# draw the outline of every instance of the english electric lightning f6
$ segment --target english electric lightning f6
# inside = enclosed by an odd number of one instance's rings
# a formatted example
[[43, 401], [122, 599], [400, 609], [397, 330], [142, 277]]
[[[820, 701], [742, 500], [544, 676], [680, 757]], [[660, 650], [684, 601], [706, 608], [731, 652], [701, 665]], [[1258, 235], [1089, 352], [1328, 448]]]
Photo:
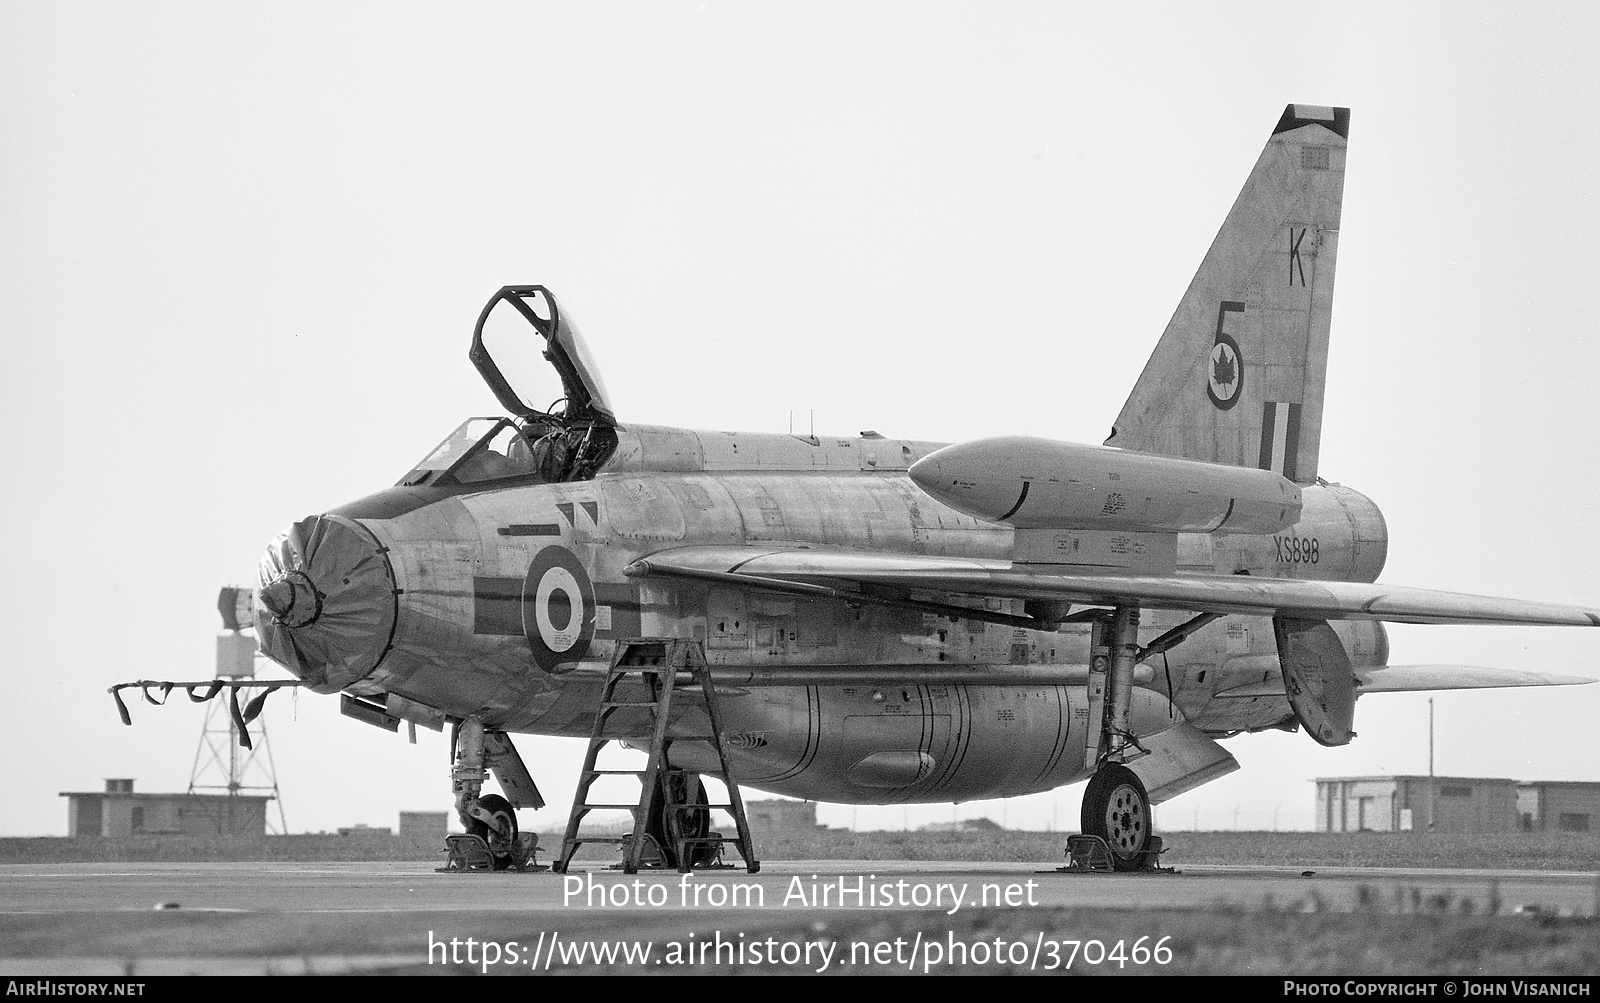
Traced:
[[[1245, 731], [1300, 728], [1323, 746], [1349, 743], [1357, 693], [1582, 682], [1552, 675], [1461, 666], [1388, 666], [1384, 623], [1600, 625], [1596, 610], [1374, 584], [1386, 557], [1386, 524], [1368, 497], [1319, 477], [1319, 446], [1349, 118], [1346, 108], [1288, 106], [1102, 447], [1017, 437], [945, 445], [908, 439], [703, 432], [638, 424], [616, 411], [566, 310], [540, 285], [502, 288], [479, 316], [469, 356], [511, 416], [468, 420], [391, 488], [297, 523], [272, 544], [262, 564], [255, 618], [263, 650], [319, 693], [340, 693], [353, 716], [453, 728], [457, 805], [463, 822], [505, 856], [517, 809], [543, 803], [508, 735], [590, 736], [614, 654], [628, 639], [673, 639], [697, 646], [716, 686], [721, 751], [741, 784], [792, 797], [850, 803], [948, 802], [1031, 794], [1088, 778], [1082, 828], [1105, 840], [1119, 869], [1142, 867], [1152, 838], [1149, 806], [1238, 768], [1217, 739]], [[690, 775], [722, 768], [714, 745], [673, 744], [670, 767]], [[705, 733], [708, 709], [697, 696], [677, 703], [666, 736]], [[619, 708], [610, 722], [643, 747], [654, 725], [650, 708]], [[482, 794], [484, 766], [495, 768], [507, 796]]]

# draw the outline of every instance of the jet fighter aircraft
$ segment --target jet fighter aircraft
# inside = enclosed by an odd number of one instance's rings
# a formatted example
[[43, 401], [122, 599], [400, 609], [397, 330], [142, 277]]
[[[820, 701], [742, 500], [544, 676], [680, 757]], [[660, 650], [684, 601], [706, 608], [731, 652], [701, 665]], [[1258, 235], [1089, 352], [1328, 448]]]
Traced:
[[[453, 726], [457, 808], [464, 823], [502, 851], [519, 809], [543, 802], [509, 735], [588, 736], [617, 645], [638, 637], [698, 643], [717, 687], [724, 750], [741, 784], [782, 795], [842, 803], [947, 802], [1032, 794], [1088, 778], [1082, 830], [1105, 840], [1119, 869], [1143, 866], [1152, 837], [1149, 807], [1238, 768], [1218, 738], [1261, 729], [1301, 730], [1323, 746], [1348, 743], [1359, 692], [1586, 682], [1532, 672], [1453, 666], [1389, 666], [1384, 623], [1600, 625], [1600, 610], [1380, 585], [1388, 538], [1380, 510], [1363, 494], [1320, 477], [1319, 446], [1349, 120], [1347, 108], [1288, 106], [1102, 446], [1015, 436], [949, 445], [876, 435], [830, 437], [695, 431], [639, 424], [614, 408], [576, 326], [545, 287], [503, 287], [479, 315], [469, 356], [509, 415], [469, 419], [390, 488], [294, 524], [263, 558], [254, 614], [263, 650], [319, 693], [341, 693], [348, 714], [377, 722]], [[716, 770], [714, 749], [680, 744], [671, 765], [690, 772]], [[689, 702], [669, 725], [682, 734], [705, 730], [704, 709]], [[482, 794], [485, 765], [494, 768], [507, 795]], [[650, 740], [647, 714], [632, 723], [639, 744]]]

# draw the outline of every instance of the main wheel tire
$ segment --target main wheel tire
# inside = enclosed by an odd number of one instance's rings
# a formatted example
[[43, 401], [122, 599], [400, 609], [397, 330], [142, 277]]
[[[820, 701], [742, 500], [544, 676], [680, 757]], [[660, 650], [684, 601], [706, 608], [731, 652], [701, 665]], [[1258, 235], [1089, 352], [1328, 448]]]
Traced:
[[[711, 809], [707, 808], [700, 810], [686, 813], [684, 837], [704, 838], [711, 834]], [[713, 863], [719, 854], [717, 845], [701, 843], [694, 846], [691, 851], [691, 859], [694, 867], [708, 866]], [[709, 804], [709, 797], [703, 781], [697, 775], [693, 780], [692, 796], [685, 802], [701, 806]]]
[[1134, 871], [1146, 866], [1144, 851], [1148, 849], [1152, 836], [1151, 812], [1147, 792], [1136, 774], [1124, 766], [1114, 764], [1103, 767], [1094, 774], [1084, 794], [1081, 812], [1082, 832], [1104, 839], [1110, 851], [1113, 867], [1119, 871]]
[[[680, 770], [662, 772], [646, 831], [660, 846], [667, 867], [679, 868], [681, 864], [676, 843], [671, 837], [666, 806], [666, 784], [672, 784], [673, 802], [682, 805], [704, 805], [709, 800], [702, 780], [696, 775]], [[676, 813], [682, 838], [704, 838], [710, 832], [710, 809], [698, 811], [680, 811]], [[696, 844], [689, 849], [692, 865], [701, 866], [710, 863], [715, 857], [715, 848], [704, 844]]]
[[495, 831], [482, 821], [474, 819], [467, 825], [467, 832], [484, 839], [488, 846], [494, 870], [505, 870], [512, 866], [514, 848], [518, 834], [516, 814], [509, 802], [501, 795], [488, 795], [479, 799], [478, 805], [492, 815], [502, 824], [503, 833]]

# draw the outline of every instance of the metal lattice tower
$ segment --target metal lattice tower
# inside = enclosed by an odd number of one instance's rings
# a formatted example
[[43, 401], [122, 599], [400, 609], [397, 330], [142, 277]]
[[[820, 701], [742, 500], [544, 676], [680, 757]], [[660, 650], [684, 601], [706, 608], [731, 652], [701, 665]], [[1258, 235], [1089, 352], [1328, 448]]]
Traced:
[[[264, 713], [250, 724], [251, 748], [240, 745], [240, 727], [233, 710], [236, 705], [228, 694], [220, 693], [206, 703], [206, 714], [195, 756], [188, 789], [189, 794], [224, 793], [231, 797], [243, 794], [269, 795], [277, 805], [279, 820], [274, 828], [268, 808], [266, 821], [268, 833], [286, 836], [288, 832]], [[253, 678], [257, 639], [236, 629], [217, 637], [217, 679], [227, 682]], [[228, 816], [235, 831], [243, 825], [247, 813], [229, 811]]]

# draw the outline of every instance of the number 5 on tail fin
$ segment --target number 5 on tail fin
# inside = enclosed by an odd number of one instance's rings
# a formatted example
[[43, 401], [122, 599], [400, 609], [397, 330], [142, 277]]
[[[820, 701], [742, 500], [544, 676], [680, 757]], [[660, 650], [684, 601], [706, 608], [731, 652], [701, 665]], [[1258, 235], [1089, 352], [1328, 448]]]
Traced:
[[1349, 109], [1290, 104], [1282, 116], [1119, 415], [1106, 445], [1183, 458], [1269, 469], [1302, 484], [1316, 480], [1349, 119]]

